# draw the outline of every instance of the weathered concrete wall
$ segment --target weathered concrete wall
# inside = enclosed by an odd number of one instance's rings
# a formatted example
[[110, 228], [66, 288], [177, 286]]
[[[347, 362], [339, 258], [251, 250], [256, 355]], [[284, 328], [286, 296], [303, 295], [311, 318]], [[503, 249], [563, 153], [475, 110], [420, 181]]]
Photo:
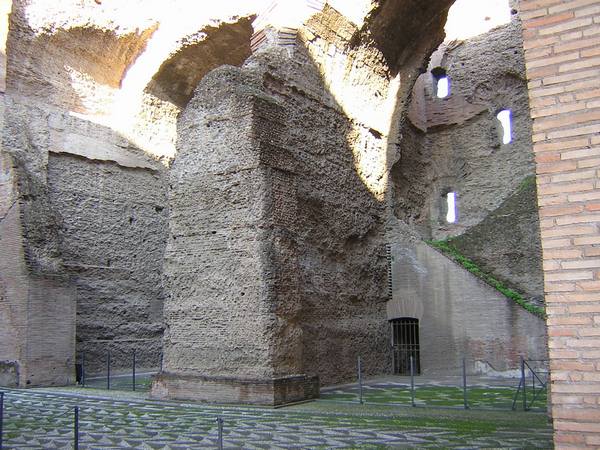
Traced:
[[169, 198], [170, 203], [169, 236], [165, 257], [165, 282], [169, 298], [165, 306], [166, 333], [164, 367], [167, 372], [183, 373], [201, 369], [204, 375], [242, 376], [260, 378], [275, 375], [269, 363], [269, 336], [266, 332], [268, 322], [272, 320], [266, 300], [264, 282], [265, 234], [263, 230], [266, 189], [265, 175], [259, 165], [259, 152], [252, 138], [252, 119], [257, 82], [236, 69], [226, 68], [213, 72], [203, 80], [201, 87], [181, 117], [179, 123], [179, 153], [171, 172]]
[[543, 320], [531, 314], [446, 257], [422, 243], [412, 245], [398, 244], [391, 246], [392, 264], [392, 299], [388, 306], [388, 318], [410, 317], [419, 319], [421, 368], [424, 374], [458, 374], [462, 369], [462, 358], [466, 358], [468, 370], [472, 373], [500, 372], [518, 369], [521, 356], [535, 360], [547, 359], [545, 324]]
[[[19, 216], [19, 206], [16, 198], [14, 174], [11, 159], [3, 150], [0, 156], [1, 169], [0, 194], [1, 215], [0, 228], [0, 240], [2, 251], [2, 258], [0, 258], [0, 306], [1, 310], [0, 321], [0, 336], [2, 344], [0, 348], [0, 360], [4, 365], [13, 360], [17, 368], [14, 376], [18, 376], [18, 365], [22, 358], [22, 352], [24, 345], [27, 312], [25, 310], [28, 292], [27, 287], [27, 277], [21, 240]], [[11, 385], [20, 383], [18, 378], [4, 380]]]
[[[521, 186], [534, 175], [534, 165], [531, 144], [531, 130], [520, 22], [514, 16], [512, 22], [465, 41], [446, 42], [432, 55], [428, 72], [420, 76], [415, 86], [408, 121], [402, 131], [401, 158], [392, 170], [395, 215], [413, 226], [425, 239], [441, 239], [456, 237], [451, 241], [461, 252], [481, 266], [483, 270], [510, 286], [534, 303], [543, 304], [541, 253], [535, 188], [528, 195], [518, 194]], [[510, 109], [512, 114], [512, 143], [502, 144], [501, 127], [495, 115], [500, 109]], [[450, 95], [444, 99], [436, 96], [436, 80], [431, 70], [443, 67], [450, 81]], [[456, 223], [446, 221], [448, 209], [446, 196], [448, 192], [456, 192]]]
[[524, 23], [524, 41], [534, 133], [533, 137], [537, 166], [537, 177], [541, 224], [551, 376], [552, 411], [556, 448], [597, 448], [600, 444], [600, 368], [599, 364], [600, 332], [600, 217], [598, 213], [600, 194], [600, 94], [598, 79], [600, 72], [599, 44], [600, 22], [600, 9], [597, 1], [565, 0], [522, 1], [519, 6]]
[[[303, 376], [301, 338], [294, 326], [282, 327], [279, 320], [294, 322], [298, 309], [293, 297], [278, 305], [277, 288], [278, 274], [295, 275], [271, 262], [278, 245], [270, 224], [276, 193], [269, 166], [269, 148], [262, 148], [256, 136], [260, 131], [259, 113], [279, 106], [263, 92], [261, 74], [229, 67], [215, 70], [205, 77], [179, 121], [178, 157], [173, 166], [170, 179], [170, 233], [165, 256], [165, 283], [168, 293], [165, 309], [166, 328], [164, 351], [163, 372], [153, 384], [152, 395], [158, 397], [278, 404], [318, 395], [318, 380]], [[282, 396], [277, 393], [281, 382], [295, 386]], [[277, 317], [277, 309], [286, 309], [284, 317]], [[293, 286], [284, 286], [290, 294], [294, 295]], [[307, 390], [301, 387], [308, 383], [315, 386]], [[280, 201], [289, 202], [294, 200], [283, 196]], [[285, 353], [285, 361], [275, 360]]]
[[[397, 101], [400, 116], [421, 63], [442, 38], [438, 32], [417, 48], [408, 48], [400, 61], [397, 48], [387, 54], [371, 46], [371, 39], [351, 45], [359, 30], [331, 7], [311, 18], [300, 31], [297, 46], [285, 49], [269, 46], [262, 48], [239, 70], [222, 68], [204, 78], [179, 123], [180, 152], [171, 172], [170, 231], [165, 271], [169, 298], [166, 302], [165, 372], [154, 385], [154, 396], [213, 398], [215, 393], [190, 392], [180, 380], [195, 376], [194, 386], [222, 386], [225, 398], [231, 399], [240, 394], [240, 386], [231, 395], [230, 384], [303, 374], [318, 375], [325, 384], [352, 378], [357, 356], [362, 354], [368, 374], [386, 372], [391, 362], [385, 304], [387, 297], [385, 246], [387, 152], [395, 152], [395, 130], [390, 131], [390, 119]], [[441, 27], [443, 10], [434, 20]]]
[[[105, 112], [125, 70], [143, 46], [148, 34], [140, 36], [134, 28], [125, 38], [117, 32], [92, 26], [79, 6], [70, 11], [40, 11], [49, 4], [16, 1], [13, 8], [7, 47], [8, 56], [6, 110], [3, 131], [3, 149], [9, 156], [15, 205], [9, 217], [10, 227], [2, 236], [11, 250], [0, 274], [10, 288], [5, 290], [7, 308], [2, 310], [2, 321], [8, 323], [6, 331], [11, 338], [6, 340], [8, 357], [18, 363], [19, 385], [65, 384], [74, 382], [76, 306], [79, 297], [84, 325], [81, 331], [113, 329], [104, 338], [131, 338], [133, 323], [148, 321], [133, 337], [151, 339], [152, 365], [157, 365], [161, 315], [160, 272], [161, 253], [154, 248], [156, 239], [164, 239], [164, 233], [148, 241], [150, 246], [137, 251], [143, 257], [136, 267], [134, 246], [141, 247], [142, 233], [138, 233], [133, 240], [125, 242], [126, 232], [120, 236], [121, 246], [111, 241], [121, 230], [107, 228], [118, 220], [102, 214], [133, 215], [125, 210], [118, 212], [93, 208], [93, 194], [87, 199], [81, 192], [88, 188], [98, 195], [113, 188], [108, 180], [103, 186], [94, 184], [95, 173], [88, 168], [92, 159], [112, 161], [127, 167], [139, 167], [160, 172], [162, 167], [112, 130], [72, 114]], [[125, 282], [123, 272], [112, 280], [87, 272], [82, 268], [90, 254], [106, 256], [110, 254], [130, 256], [133, 277]], [[112, 307], [106, 315], [90, 310], [90, 297], [97, 300], [127, 298], [139, 308], [126, 316]], [[84, 157], [72, 159], [78, 163], [61, 167], [50, 154], [69, 153]], [[139, 183], [139, 189], [149, 200], [155, 189], [166, 189], [146, 180]], [[134, 198], [127, 181], [122, 176], [114, 186]], [[80, 47], [88, 39], [103, 48], [103, 53]], [[98, 339], [97, 335], [80, 334], [80, 341]], [[88, 356], [88, 364], [96, 362], [93, 354]], [[165, 194], [156, 204], [165, 206]], [[113, 51], [123, 58], [116, 62]], [[60, 190], [60, 199], [52, 198]], [[50, 160], [54, 171], [49, 175]]]
[[11, 139], [13, 133], [7, 132], [7, 117], [4, 93], [0, 101], [0, 124], [3, 131], [3, 144], [0, 150], [0, 246], [2, 253], [0, 260], [0, 363], [3, 368], [2, 382], [10, 386], [25, 386], [66, 384], [74, 381], [75, 336], [74, 329], [75, 307], [75, 295], [68, 282], [68, 278], [55, 273], [50, 275], [32, 273], [31, 262], [35, 257], [25, 243], [22, 226], [23, 212], [23, 192], [28, 190], [26, 181], [19, 182], [19, 170], [17, 160], [6, 151], [7, 145], [13, 149], [16, 142]]
[[[394, 185], [396, 215], [414, 226], [427, 238], [441, 239], [459, 234], [482, 220], [505, 200], [534, 169], [530, 138], [531, 130], [521, 35], [519, 21], [509, 24], [463, 42], [443, 44], [432, 57], [428, 72], [420, 76], [415, 86], [409, 117], [410, 122], [402, 132], [408, 138], [401, 141], [402, 157], [392, 170]], [[513, 142], [502, 145], [499, 123], [495, 114], [502, 109], [511, 109], [513, 121]], [[437, 67], [444, 67], [450, 80], [450, 96], [437, 99], [434, 78], [430, 71]], [[457, 222], [452, 224], [446, 222], [445, 194], [450, 191], [457, 192]]]
[[[0, 383], [5, 386], [63, 385], [74, 382], [75, 334], [75, 291], [71, 288], [67, 277], [34, 275], [28, 269], [21, 225], [21, 209], [16, 181], [14, 160], [1, 148], [0, 153], [0, 246], [2, 253], [0, 260]], [[0, 117], [4, 118], [4, 101], [3, 97]]]
[[526, 179], [524, 183], [496, 209], [489, 214], [485, 219], [462, 234], [449, 240], [450, 244], [472, 260], [486, 273], [490, 274], [510, 288], [520, 293], [530, 303], [543, 307], [543, 278], [536, 185], [534, 176]]
[[166, 181], [163, 171], [125, 167], [111, 161], [92, 160], [64, 153], [51, 153], [48, 163], [48, 181], [50, 201], [54, 210], [58, 211], [62, 219], [59, 232], [60, 248], [66, 271], [70, 273], [77, 288], [77, 349], [80, 357], [85, 351], [86, 371], [90, 374], [105, 368], [106, 351], [110, 350], [112, 363], [117, 368], [129, 365], [135, 348], [139, 367], [158, 367], [161, 351], [163, 295], [161, 282], [163, 253], [166, 239], [167, 221]]
[[[4, 139], [15, 162], [16, 184], [22, 211], [17, 223], [23, 232], [22, 244], [26, 263], [25, 269], [46, 277], [60, 277], [76, 288], [76, 296], [71, 297], [73, 312], [77, 302], [78, 360], [85, 351], [88, 374], [103, 369], [107, 350], [111, 350], [114, 369], [130, 366], [132, 349], [138, 349], [138, 363], [144, 367], [157, 367], [160, 359], [160, 339], [162, 332], [162, 289], [161, 284], [162, 258], [166, 237], [166, 199], [165, 168], [108, 128], [80, 119], [58, 109], [33, 103], [22, 99], [11, 99]], [[27, 311], [28, 323], [34, 320], [34, 308]], [[76, 318], [65, 313], [64, 321]], [[71, 364], [75, 365], [75, 355], [70, 355]]]
[[[25, 283], [21, 282], [25, 275], [23, 256], [21, 244], [21, 236], [18, 219], [19, 218], [14, 169], [12, 158], [0, 147], [0, 232], [0, 239], [2, 243], [3, 256], [0, 260], [0, 293], [2, 313], [0, 315], [1, 324], [0, 331], [3, 344], [0, 348], [2, 353], [1, 361], [18, 361], [20, 357], [20, 344], [22, 337], [23, 319], [25, 315], [22, 309], [26, 303], [26, 294]], [[0, 119], [4, 126], [4, 96], [0, 105]], [[11, 302], [15, 306], [8, 306]]]

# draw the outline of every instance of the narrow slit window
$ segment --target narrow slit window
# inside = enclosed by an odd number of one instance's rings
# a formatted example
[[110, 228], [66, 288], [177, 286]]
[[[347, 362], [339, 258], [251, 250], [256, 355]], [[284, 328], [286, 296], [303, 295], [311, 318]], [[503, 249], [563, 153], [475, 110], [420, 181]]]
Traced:
[[443, 76], [437, 80], [437, 97], [440, 98], [446, 98], [449, 94], [449, 80], [447, 76]]
[[503, 110], [497, 113], [497, 118], [501, 125], [502, 137], [502, 144], [509, 144], [512, 140], [512, 125], [511, 110]]
[[446, 196], [447, 206], [447, 210], [446, 221], [449, 223], [455, 223], [457, 218], [456, 203], [456, 196], [455, 192], [449, 192]]
[[447, 74], [445, 69], [441, 67], [437, 67], [431, 70], [433, 78], [434, 84], [434, 89], [435, 93], [438, 98], [447, 98], [450, 94], [450, 80]]

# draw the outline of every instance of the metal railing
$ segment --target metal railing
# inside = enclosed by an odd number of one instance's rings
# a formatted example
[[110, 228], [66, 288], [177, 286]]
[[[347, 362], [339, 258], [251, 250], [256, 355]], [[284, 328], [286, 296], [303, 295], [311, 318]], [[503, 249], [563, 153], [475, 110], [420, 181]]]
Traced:
[[[120, 351], [120, 357], [116, 365], [114, 356], [112, 350], [107, 350], [103, 358], [95, 352], [95, 359], [91, 362], [87, 352], [82, 352], [78, 364], [76, 364], [76, 381], [79, 386], [101, 389], [112, 390], [129, 390], [133, 391], [140, 390], [144, 391], [148, 389], [149, 377], [154, 374], [162, 370], [162, 354], [157, 358], [150, 358], [160, 360], [160, 367], [144, 372], [139, 372], [139, 357], [143, 350], [133, 349], [127, 354]], [[94, 373], [88, 373], [88, 365], [93, 362], [92, 366], [96, 368]], [[97, 369], [104, 366], [103, 372]]]
[[[531, 364], [532, 360], [526, 360], [521, 357], [520, 366], [520, 370], [521, 376], [518, 387], [513, 400], [512, 409], [516, 411], [516, 406], [519, 394], [521, 394], [523, 410], [525, 411], [529, 411], [542, 392], [547, 392], [547, 388], [548, 372], [532, 368]], [[531, 389], [532, 393], [531, 400], [528, 404], [527, 389], [528, 378], [526, 375], [527, 369], [531, 375]], [[538, 386], [536, 391], [536, 379], [538, 382]]]
[[[467, 374], [467, 359], [463, 357], [460, 363], [460, 375], [456, 377], [456, 384], [433, 384], [425, 382], [418, 385], [415, 359], [411, 355], [408, 359], [410, 381], [403, 385], [396, 383], [394, 387], [382, 387], [381, 390], [394, 391], [397, 398], [390, 400], [387, 404], [401, 405], [436, 407], [441, 403], [431, 399], [436, 391], [445, 391], [440, 395], [447, 398], [451, 397], [452, 405], [444, 405], [444, 407], [460, 407], [464, 409], [478, 408], [495, 409], [517, 409], [517, 400], [522, 396], [522, 407], [524, 411], [529, 411], [536, 405], [538, 411], [546, 406], [541, 402], [546, 400], [548, 371], [537, 367], [534, 363], [544, 366], [548, 365], [546, 360], [526, 360], [521, 357], [519, 367], [520, 376], [518, 386], [510, 383], [517, 378], [486, 378], [487, 382], [473, 382], [469, 383], [469, 379], [475, 376]], [[371, 398], [365, 396], [364, 368], [365, 364], [362, 358], [358, 356], [357, 367], [357, 381], [356, 388], [337, 389], [338, 394], [330, 395], [326, 394], [321, 397], [326, 400], [330, 398], [334, 401], [357, 401], [361, 404], [386, 404], [386, 400], [376, 397], [377, 384], [368, 386]], [[490, 400], [488, 406], [482, 406], [486, 399]], [[378, 384], [385, 386], [385, 381]], [[409, 395], [402, 395], [409, 390]], [[473, 401], [472, 396], [478, 398]]]

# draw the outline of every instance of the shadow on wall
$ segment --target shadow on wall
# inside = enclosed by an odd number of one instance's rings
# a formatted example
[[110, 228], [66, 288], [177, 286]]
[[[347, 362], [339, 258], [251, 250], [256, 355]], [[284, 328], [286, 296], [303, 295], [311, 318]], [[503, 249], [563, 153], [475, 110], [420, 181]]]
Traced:
[[252, 22], [256, 16], [242, 17], [237, 23], [226, 23], [218, 27], [208, 26], [195, 36], [191, 36], [186, 39], [187, 43], [167, 59], [163, 63], [146, 88], [147, 92], [164, 101], [174, 104], [180, 108], [184, 108], [192, 97], [194, 90], [203, 77], [214, 68], [224, 65], [240, 66], [251, 54], [250, 41], [253, 33]]
[[5, 131], [3, 138], [4, 149], [15, 159], [15, 169], [18, 175], [18, 190], [22, 211], [22, 225], [29, 269], [37, 273], [57, 274], [61, 272], [61, 259], [56, 231], [60, 226], [59, 219], [48, 203], [46, 179], [47, 154], [52, 144], [48, 131], [48, 111], [55, 108], [83, 112], [105, 112], [119, 84], [124, 72], [143, 48], [154, 28], [148, 29], [141, 33], [118, 36], [113, 32], [94, 29], [76, 28], [67, 31], [61, 30], [52, 35], [36, 34], [28, 24], [24, 4], [20, 2], [14, 2], [7, 44], [7, 54], [8, 60], [6, 101], [9, 106], [6, 110]]
[[[443, 62], [446, 71], [451, 80], [452, 91], [446, 99], [437, 98], [435, 92], [434, 62], [430, 66], [431, 72], [424, 73], [416, 83], [408, 120], [403, 125], [402, 159], [391, 168], [395, 213], [398, 217], [414, 226], [424, 238], [441, 239], [461, 234], [467, 229], [479, 223], [512, 194], [526, 177], [534, 174], [534, 164], [531, 146], [531, 123], [520, 24], [515, 20], [511, 24], [502, 26], [482, 35], [464, 42], [445, 44], [435, 52], [435, 59]], [[456, 192], [458, 203], [458, 220], [452, 224], [446, 220], [446, 211], [442, 196], [448, 192]], [[510, 110], [512, 121], [512, 142], [502, 142], [502, 128], [496, 114], [502, 110]]]
[[[254, 54], [242, 69], [220, 68], [205, 76], [179, 122], [178, 156], [171, 171], [170, 232], [166, 254], [165, 274], [171, 297], [166, 304], [168, 331], [165, 346], [165, 370], [171, 374], [213, 376], [223, 375], [239, 379], [318, 373], [325, 384], [352, 379], [357, 355], [362, 355], [367, 373], [388, 373], [391, 362], [388, 325], [385, 313], [387, 294], [385, 251], [386, 205], [369, 190], [357, 172], [356, 155], [362, 136], [373, 135], [371, 142], [384, 153], [389, 152], [382, 133], [356, 122], [343, 108], [323, 80], [327, 62], [311, 53], [312, 40], [307, 49], [299, 45], [289, 58], [286, 49], [269, 48]], [[441, 32], [427, 35], [432, 40], [421, 44], [418, 55], [412, 46], [402, 58], [395, 52], [393, 70], [375, 56], [382, 54], [367, 45], [369, 33], [365, 29], [341, 44], [339, 50], [357, 59], [363, 57], [373, 69], [373, 84], [401, 72], [397, 65], [407, 64], [395, 119], [401, 117], [414, 80], [427, 55], [442, 40]], [[313, 18], [311, 32], [317, 39], [344, 29], [342, 18], [329, 11]], [[442, 29], [446, 2], [436, 2], [436, 23]], [[402, 7], [395, 11], [396, 26], [403, 24]], [[194, 267], [203, 277], [191, 276]]]
[[[15, 175], [15, 194], [19, 199], [20, 217], [17, 221], [23, 236], [8, 236], [24, 248], [25, 272], [47, 276], [76, 288], [78, 305], [77, 330], [79, 361], [83, 350], [87, 351], [88, 361], [102, 361], [108, 348], [116, 358], [119, 353], [127, 354], [140, 343], [155, 350], [153, 360], [143, 364], [157, 366], [162, 329], [162, 299], [161, 270], [167, 224], [165, 168], [147, 156], [138, 146], [115, 129], [77, 117], [73, 112], [102, 118], [112, 114], [124, 74], [145, 49], [158, 25], [153, 25], [141, 31], [123, 32], [90, 26], [76, 26], [66, 29], [51, 27], [40, 33], [29, 25], [25, 2], [15, 1], [8, 44], [8, 89], [3, 145], [14, 161], [10, 169]], [[215, 48], [220, 49], [223, 63], [240, 63], [250, 52], [251, 25], [248, 16], [236, 23], [209, 30], [222, 39], [221, 48], [206, 35], [197, 47], [190, 43], [181, 53], [188, 56], [200, 47], [216, 61]], [[15, 328], [29, 317], [25, 307], [16, 314], [2, 313]], [[172, 73], [182, 62], [176, 53], [169, 62], [177, 67], [162, 67], [158, 76]], [[66, 373], [72, 371], [74, 348], [65, 350], [70, 360]], [[201, 76], [211, 69], [204, 59], [204, 71], [192, 70], [194, 76]], [[145, 120], [155, 120], [156, 110], [146, 111]], [[180, 97], [188, 95], [185, 82], [174, 86], [183, 90]], [[74, 291], [63, 301], [75, 302]], [[76, 319], [67, 315], [65, 309], [64, 322]], [[238, 53], [225, 51], [234, 45]], [[22, 256], [15, 256], [17, 268]], [[174, 98], [180, 94], [171, 88]], [[235, 39], [241, 39], [243, 44], [238, 46]], [[15, 297], [15, 305], [23, 300]]]

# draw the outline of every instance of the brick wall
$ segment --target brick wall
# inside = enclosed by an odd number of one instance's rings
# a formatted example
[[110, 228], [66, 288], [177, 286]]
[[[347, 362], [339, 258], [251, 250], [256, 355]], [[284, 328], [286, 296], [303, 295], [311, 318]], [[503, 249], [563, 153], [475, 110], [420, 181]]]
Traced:
[[[2, 386], [14, 386], [18, 384], [19, 362], [23, 355], [23, 340], [26, 329], [26, 312], [25, 307], [27, 303], [28, 283], [24, 262], [19, 219], [19, 206], [16, 200], [14, 185], [14, 173], [11, 159], [0, 147], [0, 293], [0, 356], [0, 364], [4, 370], [9, 364], [14, 364], [16, 368], [14, 375], [8, 378], [2, 377]], [[3, 111], [3, 102], [0, 102], [0, 111]]]
[[35, 276], [27, 270], [23, 248], [23, 237], [21, 231], [20, 205], [16, 198], [13, 167], [13, 162], [4, 151], [0, 149], [0, 337], [0, 372], [4, 372], [0, 379], [1, 385], [25, 387], [44, 385], [65, 385], [74, 383], [75, 315], [75, 292], [64, 279], [58, 278]]
[[524, 39], [534, 133], [533, 138], [536, 158], [548, 321], [551, 378], [552, 410], [557, 448], [588, 448], [600, 446], [600, 137], [600, 0], [521, 0], [520, 13], [524, 23]]

